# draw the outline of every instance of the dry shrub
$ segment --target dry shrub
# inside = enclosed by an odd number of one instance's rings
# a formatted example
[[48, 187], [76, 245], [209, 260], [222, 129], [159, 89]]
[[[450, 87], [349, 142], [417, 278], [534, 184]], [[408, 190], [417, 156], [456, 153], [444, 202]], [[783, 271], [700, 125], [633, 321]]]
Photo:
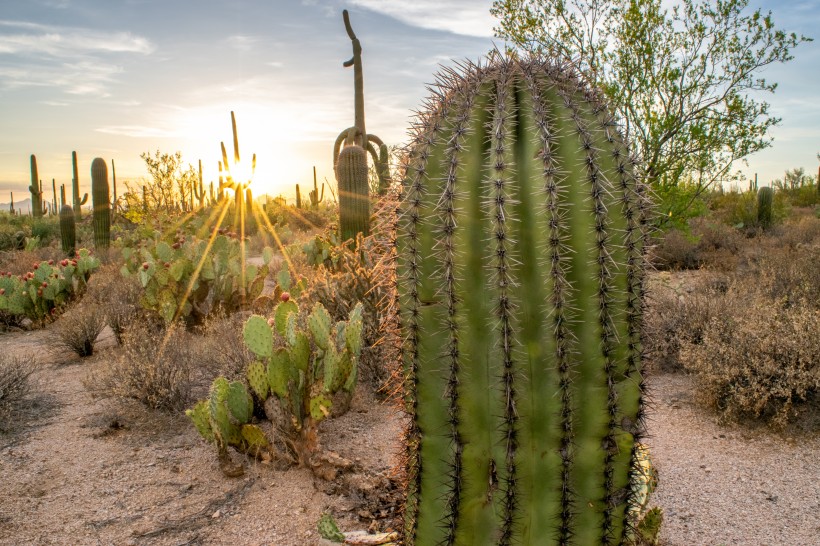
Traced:
[[123, 350], [121, 356], [104, 368], [91, 373], [86, 380], [86, 385], [97, 397], [133, 399], [152, 409], [174, 412], [181, 411], [194, 401], [193, 382], [194, 372], [201, 364], [202, 353], [198, 348], [199, 341], [181, 326], [173, 325], [166, 331], [158, 330], [143, 323], [139, 323], [128, 329], [123, 336]]
[[685, 233], [676, 229], [672, 229], [664, 234], [653, 246], [650, 251], [650, 262], [657, 270], [682, 270], [697, 269], [700, 265], [700, 258], [697, 247], [697, 243]]
[[118, 265], [114, 263], [102, 265], [89, 280], [85, 299], [95, 302], [115, 336], [118, 343], [122, 344], [122, 337], [127, 327], [135, 321], [143, 318], [144, 312], [139, 304], [140, 286], [136, 276], [123, 277], [120, 273]]
[[30, 377], [34, 370], [34, 363], [32, 357], [20, 358], [0, 352], [0, 432], [5, 432], [11, 429], [14, 422], [14, 418], [30, 393], [31, 389]]
[[82, 357], [87, 357], [93, 355], [94, 344], [105, 325], [105, 319], [98, 306], [92, 302], [82, 301], [58, 319], [55, 327], [56, 337], [52, 350], [58, 354], [67, 349]]
[[815, 247], [820, 244], [820, 218], [809, 216], [801, 216], [776, 227], [772, 231], [772, 236], [777, 239], [778, 246], [785, 247], [795, 250], [807, 250], [803, 247]]
[[716, 317], [712, 319], [701, 343], [683, 342], [681, 353], [688, 369], [696, 373], [701, 386], [700, 395], [707, 404], [729, 419], [757, 418], [779, 428], [799, 417], [815, 419], [820, 409], [820, 312], [805, 307], [773, 308], [771, 302], [764, 298], [757, 298], [753, 306], [731, 316]]
[[650, 371], [676, 372], [684, 370], [684, 361], [681, 354], [683, 344], [700, 345], [712, 319], [725, 312], [725, 289], [724, 280], [718, 277], [709, 277], [696, 283], [690, 293], [677, 293], [668, 286], [653, 290], [648, 297], [644, 328], [645, 368]]
[[693, 235], [697, 238], [696, 254], [700, 265], [708, 267], [713, 270], [730, 271], [735, 269], [737, 262], [737, 257], [744, 239], [738, 231], [731, 227], [715, 221], [710, 221], [704, 218], [697, 218], [692, 220], [691, 227]]
[[255, 355], [250, 351], [244, 341], [243, 328], [247, 316], [240, 313], [230, 315], [216, 314], [208, 318], [204, 324], [197, 329], [198, 336], [196, 340], [198, 350], [203, 356], [199, 364], [199, 370], [205, 374], [209, 380], [220, 375], [232, 379], [244, 377], [246, 373], [248, 365], [256, 359]]

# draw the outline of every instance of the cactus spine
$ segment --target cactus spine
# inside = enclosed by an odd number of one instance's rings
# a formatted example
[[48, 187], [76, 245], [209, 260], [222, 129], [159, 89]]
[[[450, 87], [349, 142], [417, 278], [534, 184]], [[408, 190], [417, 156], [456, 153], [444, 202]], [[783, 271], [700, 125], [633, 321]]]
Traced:
[[88, 199], [88, 195], [86, 192], [81, 199], [80, 196], [79, 188], [78, 167], [77, 154], [75, 150], [72, 153], [73, 177], [72, 181], [73, 197], [73, 207], [75, 218], [77, 221], [81, 220], [81, 209], [82, 205], [85, 205]]
[[502, 59], [499, 55], [484, 66], [465, 65], [463, 74], [452, 71], [440, 77], [429, 110], [420, 114], [403, 181], [404, 190], [396, 241], [407, 409], [412, 419], [407, 431], [407, 497], [404, 509], [405, 544], [622, 544], [634, 530], [627, 514], [636, 497], [630, 486], [638, 471], [636, 445], [643, 429], [640, 326], [643, 306], [645, 195], [643, 185], [635, 180], [628, 151], [602, 101], [561, 64], [530, 60]]
[[76, 226], [74, 214], [72, 207], [65, 203], [61, 208], [59, 214], [60, 231], [61, 239], [61, 244], [64, 254], [70, 257], [74, 256], [76, 245]]
[[36, 218], [41, 217], [43, 213], [42, 192], [41, 183], [38, 177], [38, 172], [36, 158], [34, 154], [30, 155], [31, 177], [31, 185], [28, 187], [31, 194], [31, 206], [32, 216]]
[[101, 158], [95, 158], [92, 163], [91, 171], [92, 183], [93, 227], [94, 232], [95, 248], [99, 250], [103, 250], [108, 248], [110, 243], [110, 212], [109, 189], [107, 167], [105, 160]]
[[757, 198], [757, 217], [759, 226], [764, 229], [768, 229], [771, 226], [773, 218], [772, 213], [773, 195], [773, 191], [771, 187], [763, 187], [758, 191]]

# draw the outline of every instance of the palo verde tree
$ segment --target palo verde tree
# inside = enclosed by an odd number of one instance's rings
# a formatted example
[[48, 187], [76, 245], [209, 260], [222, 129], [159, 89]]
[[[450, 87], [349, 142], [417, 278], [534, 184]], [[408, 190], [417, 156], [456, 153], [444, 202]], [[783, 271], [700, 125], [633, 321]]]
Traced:
[[192, 165], [184, 166], [181, 152], [169, 153], [163, 153], [158, 150], [153, 154], [147, 152], [140, 155], [145, 162], [149, 177], [138, 182], [126, 182], [127, 193], [125, 197], [130, 219], [135, 220], [134, 216], [146, 212], [161, 210], [168, 212], [173, 212], [190, 203], [190, 195], [194, 182], [198, 180], [198, 173]]
[[494, 32], [521, 49], [574, 60], [595, 84], [603, 89], [635, 147], [644, 176], [660, 199], [664, 219], [684, 214], [695, 198], [713, 183], [731, 178], [731, 164], [771, 145], [769, 130], [781, 120], [771, 115], [768, 103], [759, 99], [761, 92], [773, 93], [778, 85], [760, 76], [766, 66], [791, 60], [793, 47], [812, 39], [776, 28], [771, 12], [747, 11], [748, 0], [678, 0], [670, 10], [659, 0], [494, 0], [491, 12], [500, 21]]

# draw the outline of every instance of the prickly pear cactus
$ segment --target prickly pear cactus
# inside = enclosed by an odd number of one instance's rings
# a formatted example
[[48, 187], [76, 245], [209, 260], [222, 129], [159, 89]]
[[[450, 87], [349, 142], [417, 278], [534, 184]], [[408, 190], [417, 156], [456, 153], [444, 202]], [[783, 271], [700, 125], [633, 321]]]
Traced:
[[[282, 316], [281, 329], [275, 322], [258, 315], [251, 316], [243, 327], [244, 342], [258, 359], [248, 366], [246, 377], [250, 391], [241, 383], [219, 378], [214, 381], [209, 400], [200, 401], [186, 412], [204, 439], [217, 445], [221, 461], [225, 459], [227, 446], [252, 455], [272, 458], [281, 457], [273, 446], [277, 439], [267, 437], [259, 427], [251, 422], [253, 418], [254, 397], [260, 402], [274, 426], [274, 432], [281, 435], [278, 442], [292, 452], [284, 458], [292, 462], [307, 460], [316, 446], [316, 425], [328, 416], [341, 414], [353, 393], [357, 376], [356, 366], [361, 346], [361, 304], [351, 312], [349, 320], [332, 323], [318, 304], [307, 319], [316, 326], [309, 328], [302, 327], [298, 307], [291, 300], [279, 304], [276, 311]], [[318, 331], [326, 343], [321, 347], [315, 340], [313, 331]]]
[[627, 516], [636, 496], [630, 485], [638, 470], [637, 446], [643, 430], [640, 324], [643, 310], [645, 190], [635, 179], [628, 149], [599, 95], [588, 88], [574, 71], [557, 63], [495, 57], [490, 62], [441, 75], [429, 109], [420, 115], [403, 180], [404, 200], [398, 215], [397, 252], [407, 410], [413, 420], [406, 435], [408, 476], [404, 534], [405, 544], [622, 544], [634, 526]]
[[94, 158], [91, 168], [92, 186], [93, 224], [94, 234], [95, 248], [99, 250], [104, 250], [108, 248], [110, 244], [110, 224], [111, 220], [108, 176], [107, 165], [104, 159], [100, 158]]
[[72, 207], [66, 204], [60, 209], [59, 220], [62, 251], [68, 256], [74, 257], [76, 241], [76, 227], [74, 213]]

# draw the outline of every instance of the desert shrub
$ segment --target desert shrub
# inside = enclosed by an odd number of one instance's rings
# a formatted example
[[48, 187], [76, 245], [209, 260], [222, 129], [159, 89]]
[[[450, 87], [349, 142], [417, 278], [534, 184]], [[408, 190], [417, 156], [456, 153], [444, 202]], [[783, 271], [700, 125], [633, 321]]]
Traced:
[[152, 409], [174, 412], [182, 410], [193, 401], [194, 372], [202, 363], [202, 353], [197, 347], [198, 341], [181, 326], [172, 324], [163, 334], [142, 323], [137, 323], [124, 333], [122, 354], [106, 367], [92, 372], [84, 383], [96, 397], [110, 398], [133, 399]]
[[679, 229], [671, 229], [656, 240], [650, 251], [650, 261], [657, 270], [682, 270], [697, 269], [700, 265], [700, 257], [696, 240]]
[[[800, 249], [805, 246], [820, 246], [820, 218], [809, 216], [801, 216], [776, 227], [772, 232], [773, 239], [776, 239], [776, 245], [780, 247], [787, 247], [791, 249]], [[816, 210], [820, 211], [820, 207]]]
[[701, 387], [699, 392], [704, 401], [726, 418], [734, 420], [749, 418], [759, 419], [780, 428], [796, 418], [820, 412], [820, 335], [820, 312], [804, 307], [778, 308], [765, 298], [758, 298], [752, 307], [731, 315], [712, 318], [700, 344], [683, 341], [681, 352], [687, 368], [696, 374]]
[[246, 372], [248, 365], [256, 359], [245, 343], [242, 330], [246, 318], [240, 314], [217, 314], [212, 316], [202, 325], [195, 330], [198, 335], [196, 342], [199, 346], [201, 352], [207, 355], [207, 362], [201, 363], [208, 369], [207, 373], [213, 376], [221, 375], [231, 379], [242, 377]]
[[679, 294], [667, 286], [655, 288], [648, 294], [644, 328], [645, 368], [651, 371], [658, 370], [666, 372], [683, 371], [685, 363], [681, 350], [684, 345], [701, 345], [712, 320], [725, 312], [725, 287], [721, 278], [711, 278], [697, 283], [691, 292]]
[[736, 267], [737, 256], [743, 242], [743, 237], [737, 230], [714, 220], [703, 218], [696, 218], [691, 221], [691, 229], [693, 236], [697, 239], [697, 243], [695, 252], [700, 266], [726, 271], [732, 270]]
[[55, 240], [59, 240], [60, 235], [59, 228], [59, 223], [58, 216], [47, 216], [49, 217], [34, 218], [31, 222], [31, 236], [39, 239], [40, 245], [45, 247], [50, 245]]
[[34, 363], [32, 358], [20, 358], [0, 352], [0, 433], [10, 430], [16, 414], [31, 391], [30, 377], [34, 370]]
[[87, 357], [93, 354], [95, 341], [105, 326], [105, 318], [98, 306], [92, 302], [82, 301], [60, 317], [55, 326], [56, 333], [52, 348], [55, 353], [59, 354], [66, 350], [76, 353], [79, 357]]
[[95, 303], [103, 316], [106, 324], [110, 327], [118, 343], [122, 344], [122, 337], [127, 327], [136, 320], [141, 320], [144, 313], [139, 304], [140, 286], [136, 278], [132, 277], [122, 277], [116, 264], [111, 263], [102, 266], [89, 281], [87, 291], [84, 299]]

